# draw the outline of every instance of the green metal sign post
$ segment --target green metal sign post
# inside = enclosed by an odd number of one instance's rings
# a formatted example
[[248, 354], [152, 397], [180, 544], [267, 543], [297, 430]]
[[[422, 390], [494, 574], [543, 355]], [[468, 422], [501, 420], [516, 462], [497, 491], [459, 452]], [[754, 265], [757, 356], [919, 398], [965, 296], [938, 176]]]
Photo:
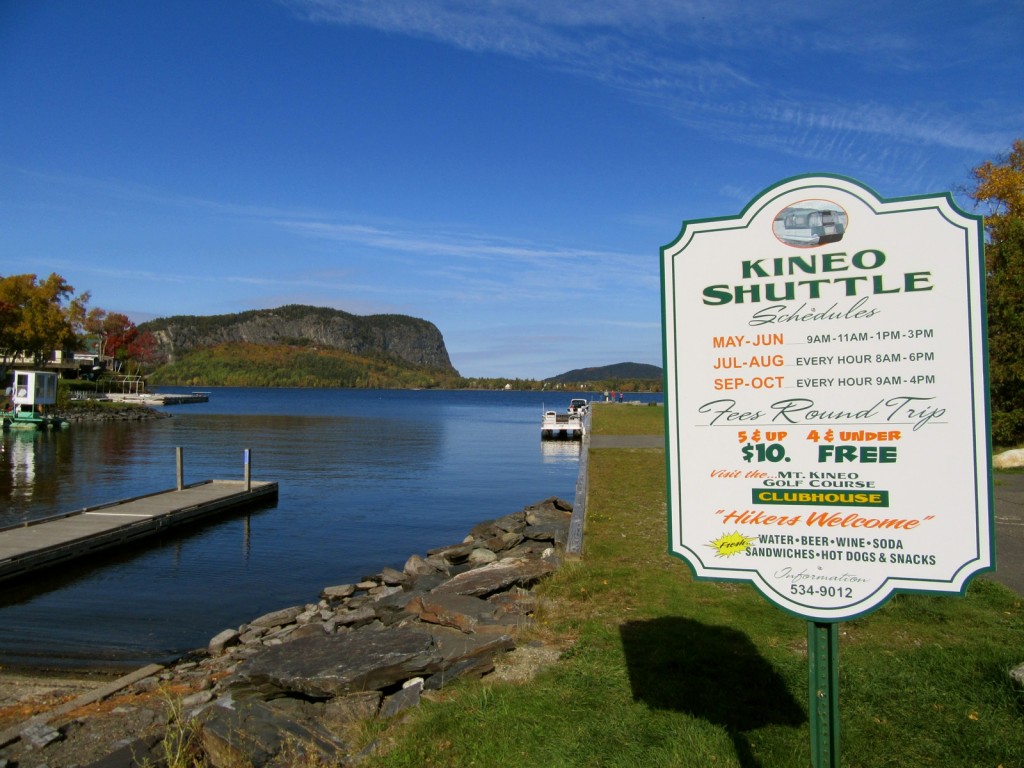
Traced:
[[812, 759], [812, 768], [838, 768], [840, 755], [840, 733], [838, 687], [838, 624], [832, 623], [808, 622], [809, 705]]

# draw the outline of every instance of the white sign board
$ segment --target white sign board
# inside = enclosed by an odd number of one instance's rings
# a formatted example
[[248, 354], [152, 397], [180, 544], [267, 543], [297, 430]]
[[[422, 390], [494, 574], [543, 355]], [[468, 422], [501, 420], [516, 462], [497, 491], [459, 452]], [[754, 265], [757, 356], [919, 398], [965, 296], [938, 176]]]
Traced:
[[662, 249], [667, 461], [671, 552], [687, 560], [698, 578], [748, 581], [778, 606], [810, 620], [828, 622], [852, 618], [877, 608], [896, 590], [961, 593], [972, 575], [993, 567], [983, 261], [980, 218], [963, 213], [947, 195], [885, 200], [858, 182], [833, 175], [787, 179], [759, 194], [738, 217], [685, 222], [678, 239]]

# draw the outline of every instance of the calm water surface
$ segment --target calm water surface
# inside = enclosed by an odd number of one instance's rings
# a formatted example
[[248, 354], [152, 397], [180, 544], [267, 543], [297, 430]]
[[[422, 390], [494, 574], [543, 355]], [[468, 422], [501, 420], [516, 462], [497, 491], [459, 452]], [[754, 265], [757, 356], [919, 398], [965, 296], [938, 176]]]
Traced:
[[0, 468], [0, 526], [174, 487], [176, 480], [175, 447], [184, 448], [185, 482], [243, 477], [244, 449], [251, 449], [252, 479], [279, 481], [278, 505], [229, 517], [123, 551], [36, 575], [29, 583], [0, 587], [0, 665], [129, 667], [173, 658], [204, 645], [212, 635], [271, 610], [316, 600], [323, 586], [354, 581], [387, 566], [401, 568], [409, 555], [461, 540], [476, 522], [512, 512], [551, 495], [573, 500], [580, 451], [577, 443], [540, 441], [539, 424], [543, 408], [562, 410], [577, 393], [475, 392], [365, 390], [290, 390], [226, 388], [213, 390], [209, 403], [169, 407], [170, 419], [106, 425], [79, 424], [55, 434], [4, 432]]

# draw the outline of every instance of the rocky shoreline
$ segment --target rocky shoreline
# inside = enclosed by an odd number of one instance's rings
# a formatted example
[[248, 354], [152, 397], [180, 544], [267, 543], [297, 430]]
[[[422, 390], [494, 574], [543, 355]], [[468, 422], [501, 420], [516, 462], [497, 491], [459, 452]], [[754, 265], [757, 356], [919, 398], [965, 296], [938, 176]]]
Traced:
[[295, 762], [295, 750], [325, 764], [352, 764], [376, 745], [361, 746], [353, 736], [367, 719], [393, 717], [459, 678], [478, 678], [491, 674], [510, 654], [552, 660], [558, 651], [537, 645], [517, 649], [517, 636], [532, 623], [537, 598], [531, 588], [556, 571], [564, 557], [572, 510], [570, 503], [553, 497], [514, 513], [476, 525], [462, 542], [410, 557], [401, 571], [387, 568], [356, 583], [326, 586], [315, 602], [283, 608], [217, 634], [206, 647], [171, 667], [144, 669], [108, 696], [94, 696], [78, 709], [72, 701], [0, 730], [0, 768], [95, 766], [118, 768], [163, 760], [168, 748], [180, 749], [182, 738], [214, 768], [251, 764], [257, 768]]
[[170, 418], [171, 414], [156, 409], [150, 406], [108, 402], [86, 402], [85, 404], [64, 406], [55, 410], [55, 415], [72, 423], [91, 423], [121, 421], [142, 421], [166, 418]]

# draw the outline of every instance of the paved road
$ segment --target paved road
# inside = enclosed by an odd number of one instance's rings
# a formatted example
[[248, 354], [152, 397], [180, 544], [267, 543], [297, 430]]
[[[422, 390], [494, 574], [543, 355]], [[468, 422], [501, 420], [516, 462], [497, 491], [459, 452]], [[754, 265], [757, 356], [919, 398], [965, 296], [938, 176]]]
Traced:
[[[995, 473], [993, 487], [996, 545], [996, 571], [984, 573], [982, 577], [992, 579], [1024, 595], [1024, 473]], [[590, 448], [664, 448], [664, 438], [659, 435], [630, 435], [626, 436], [592, 435], [590, 439]]]
[[996, 557], [996, 571], [984, 575], [1013, 589], [1019, 593], [1024, 594], [1024, 474], [1014, 473], [995, 473], [993, 492], [995, 507]]

